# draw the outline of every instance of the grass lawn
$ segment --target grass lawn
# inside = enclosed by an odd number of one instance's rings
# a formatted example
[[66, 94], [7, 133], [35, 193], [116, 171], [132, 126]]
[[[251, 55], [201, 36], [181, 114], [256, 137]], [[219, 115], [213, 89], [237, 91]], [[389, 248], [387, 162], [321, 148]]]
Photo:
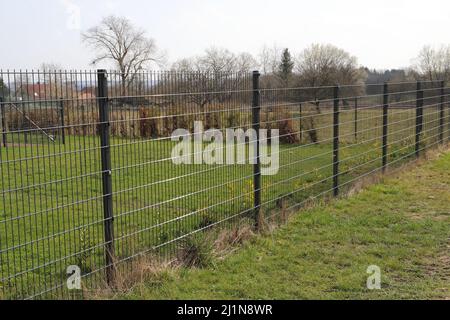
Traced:
[[[412, 169], [404, 170], [398, 177], [385, 178], [384, 183], [374, 185], [348, 199], [342, 199], [304, 211], [292, 217], [289, 223], [269, 235], [255, 237], [236, 253], [217, 263], [215, 268], [173, 271], [162, 283], [144, 283], [122, 298], [143, 299], [450, 299], [450, 249], [450, 152], [438, 158]], [[380, 266], [382, 274], [381, 290], [370, 291], [366, 288], [367, 268], [371, 265]]]
[[[45, 136], [29, 137], [28, 144], [24, 145], [24, 137], [15, 133], [9, 135], [9, 148], [0, 148], [1, 189], [0, 208], [0, 297], [29, 297], [43, 293], [59, 296], [67, 278], [66, 269], [69, 265], [79, 265], [87, 279], [93, 274], [104, 280], [104, 235], [103, 200], [99, 137], [66, 135], [66, 144], [49, 142]], [[208, 225], [221, 222], [233, 216], [250, 212], [253, 204], [252, 165], [174, 165], [170, 160], [173, 142], [138, 138], [132, 139], [113, 137], [111, 141], [114, 228], [116, 256], [120, 261], [155, 247], [168, 256], [175, 252], [178, 240]], [[288, 206], [298, 204], [313, 196], [330, 192], [332, 185], [332, 143], [331, 116], [329, 112], [317, 120], [319, 144], [303, 143], [280, 146], [280, 169], [277, 175], [262, 177], [262, 194], [263, 210], [270, 211], [277, 207], [277, 199], [284, 198]], [[353, 135], [353, 110], [345, 110], [341, 115], [340, 180], [344, 189], [350, 187], [357, 178], [381, 167], [381, 109], [359, 111], [359, 133], [357, 141]], [[393, 166], [409, 161], [414, 154], [414, 135], [415, 111], [411, 109], [390, 110], [389, 159]], [[436, 109], [426, 109], [422, 148], [436, 146], [438, 122]]]

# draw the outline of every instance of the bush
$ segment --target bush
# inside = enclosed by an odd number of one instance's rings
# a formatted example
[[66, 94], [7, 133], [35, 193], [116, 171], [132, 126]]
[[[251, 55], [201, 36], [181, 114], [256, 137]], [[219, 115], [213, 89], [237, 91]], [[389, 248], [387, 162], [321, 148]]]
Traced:
[[[37, 125], [42, 128], [55, 127], [60, 126], [61, 122], [60, 117], [56, 109], [46, 108], [44, 109], [27, 109], [24, 114], [30, 119]], [[11, 112], [8, 111], [6, 121], [7, 121], [7, 125], [10, 131], [20, 130], [28, 128], [35, 128], [33, 124], [28, 120], [24, 117], [23, 113], [11, 108]]]

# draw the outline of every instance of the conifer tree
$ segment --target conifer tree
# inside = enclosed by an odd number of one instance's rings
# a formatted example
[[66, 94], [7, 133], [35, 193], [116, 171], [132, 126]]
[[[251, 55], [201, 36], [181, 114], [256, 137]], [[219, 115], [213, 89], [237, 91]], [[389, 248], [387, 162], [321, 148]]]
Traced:
[[287, 83], [291, 76], [294, 67], [294, 63], [291, 55], [288, 48], [287, 48], [283, 50], [283, 51], [281, 59], [281, 62], [279, 66], [279, 76]]

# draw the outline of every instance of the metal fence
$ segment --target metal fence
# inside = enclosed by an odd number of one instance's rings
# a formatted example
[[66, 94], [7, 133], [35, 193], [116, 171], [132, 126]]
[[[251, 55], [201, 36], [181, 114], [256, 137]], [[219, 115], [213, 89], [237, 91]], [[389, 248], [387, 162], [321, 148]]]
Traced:
[[[450, 114], [447, 103], [448, 89], [443, 82], [415, 82], [317, 87], [289, 87], [273, 83], [272, 75], [163, 72], [140, 72], [123, 79], [119, 72], [91, 71], [0, 71], [1, 140], [0, 157], [1, 178], [0, 225], [0, 299], [23, 299], [80, 297], [78, 291], [69, 291], [66, 285], [70, 265], [81, 268], [83, 286], [90, 289], [105, 281], [113, 283], [116, 267], [130, 268], [129, 261], [141, 255], [158, 254], [169, 259], [175, 257], [183, 241], [212, 228], [234, 225], [243, 218], [254, 219], [256, 227], [261, 218], [274, 219], [284, 210], [299, 210], [310, 200], [347, 192], [364, 177], [413, 160], [427, 149], [446, 143], [450, 136]], [[256, 137], [242, 141], [250, 161], [238, 163], [224, 161], [208, 164], [200, 159], [205, 150], [194, 143], [187, 156], [194, 164], [174, 164], [173, 149], [184, 136], [173, 137], [175, 130], [183, 128], [195, 135], [195, 127], [200, 121], [204, 130], [214, 129], [225, 134], [226, 129], [255, 129]], [[266, 164], [261, 157], [262, 148], [258, 142], [252, 157], [249, 146], [256, 141], [265, 143], [272, 156], [279, 159], [276, 174], [263, 175]], [[214, 150], [225, 159], [230, 149], [225, 144]], [[261, 135], [259, 129], [278, 130], [276, 135]], [[233, 140], [231, 151], [239, 147], [239, 142]], [[274, 148], [276, 140], [280, 142], [278, 150]]]

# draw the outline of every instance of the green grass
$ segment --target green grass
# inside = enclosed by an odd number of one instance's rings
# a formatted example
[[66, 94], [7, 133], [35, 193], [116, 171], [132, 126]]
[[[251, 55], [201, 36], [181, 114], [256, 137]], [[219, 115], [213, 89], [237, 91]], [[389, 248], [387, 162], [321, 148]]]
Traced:
[[[65, 284], [67, 266], [75, 264], [81, 266], [85, 275], [98, 270], [96, 277], [102, 280], [104, 260], [102, 185], [99, 137], [66, 135], [66, 144], [49, 142], [42, 134], [29, 137], [25, 146], [23, 135], [9, 134], [10, 148], [1, 148], [0, 255], [0, 290], [5, 297], [25, 297], [47, 291], [56, 296], [62, 293], [53, 288]], [[118, 259], [123, 259], [156, 246], [167, 257], [176, 251], [176, 239], [184, 237], [211, 222], [219, 222], [239, 213], [248, 213], [252, 206], [252, 165], [235, 166], [175, 165], [168, 161], [174, 142], [113, 137], [111, 144], [115, 241], [115, 249]], [[300, 204], [312, 196], [329, 192], [332, 186], [332, 145], [331, 114], [325, 110], [323, 115], [317, 117], [320, 144], [313, 145], [304, 140], [301, 144], [285, 145], [280, 146], [280, 170], [277, 175], [264, 177], [262, 194], [263, 210], [269, 212], [277, 207], [276, 199], [284, 198], [288, 205]], [[359, 135], [356, 141], [353, 136], [353, 112], [349, 110], [341, 114], [341, 181], [348, 189], [356, 178], [381, 166], [381, 111], [359, 111]], [[389, 161], [396, 165], [410, 160], [414, 147], [414, 110], [391, 110]], [[434, 109], [425, 114], [425, 133], [422, 146], [432, 147], [436, 142], [438, 117]]]
[[[293, 217], [290, 222], [270, 235], [256, 237], [241, 250], [217, 264], [216, 268], [174, 271], [162, 284], [141, 284], [132, 292], [119, 298], [136, 299], [446, 299], [450, 298], [450, 272], [448, 268], [450, 237], [450, 212], [448, 206], [450, 195], [450, 152], [436, 160], [403, 173], [396, 178], [386, 178], [383, 184], [373, 185], [352, 198], [336, 200], [329, 204], [306, 210]], [[382, 275], [381, 290], [370, 291], [366, 287], [367, 267], [374, 264], [381, 268]]]

